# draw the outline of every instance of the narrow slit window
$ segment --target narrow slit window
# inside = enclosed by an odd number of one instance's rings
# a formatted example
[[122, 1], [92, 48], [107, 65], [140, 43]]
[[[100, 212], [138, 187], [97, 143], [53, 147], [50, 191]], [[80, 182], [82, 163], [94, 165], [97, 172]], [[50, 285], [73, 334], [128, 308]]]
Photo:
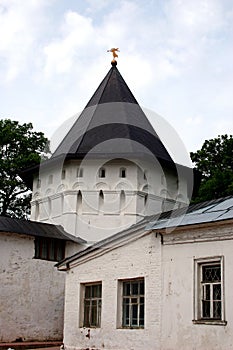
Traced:
[[102, 212], [104, 203], [104, 194], [102, 190], [100, 190], [99, 193], [99, 211]]
[[99, 177], [101, 178], [105, 178], [106, 174], [105, 168], [100, 168], [99, 171]]
[[126, 178], [126, 168], [120, 168], [120, 177], [122, 178]]
[[82, 194], [80, 190], [79, 189], [77, 196], [77, 213], [80, 213], [82, 209]]
[[66, 170], [64, 169], [62, 169], [61, 179], [63, 179], [63, 181], [66, 177]]

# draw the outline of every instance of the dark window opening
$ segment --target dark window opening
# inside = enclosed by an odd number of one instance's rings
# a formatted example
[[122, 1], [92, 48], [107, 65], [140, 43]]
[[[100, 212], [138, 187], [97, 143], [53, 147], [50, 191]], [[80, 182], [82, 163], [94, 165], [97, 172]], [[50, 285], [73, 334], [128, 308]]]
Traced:
[[101, 323], [101, 315], [102, 293], [102, 285], [100, 284], [95, 284], [91, 285], [85, 285], [84, 306], [84, 315], [83, 326], [86, 327], [100, 327]]
[[34, 258], [39, 259], [51, 261], [59, 261], [65, 258], [65, 241], [57, 239], [42, 237], [35, 237], [35, 254]]
[[120, 171], [120, 177], [122, 178], [126, 178], [126, 169], [125, 168], [121, 168]]
[[104, 168], [100, 168], [99, 173], [99, 177], [101, 178], [105, 178], [106, 174], [105, 169]]
[[66, 177], [66, 170], [64, 169], [62, 170], [61, 179], [65, 179]]
[[123, 282], [123, 300], [122, 321], [122, 326], [132, 328], [144, 328], [144, 279], [140, 279], [138, 280], [131, 280]]

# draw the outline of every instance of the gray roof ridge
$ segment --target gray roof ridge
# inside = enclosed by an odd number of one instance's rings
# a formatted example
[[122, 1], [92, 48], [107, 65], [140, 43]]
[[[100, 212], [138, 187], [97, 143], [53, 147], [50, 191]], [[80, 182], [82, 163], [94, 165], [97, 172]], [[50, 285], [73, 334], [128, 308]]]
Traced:
[[[55, 267], [58, 267], [71, 262], [74, 261], [80, 257], [84, 256], [101, 248], [103, 248], [108, 245], [108, 244], [113, 243], [125, 238], [126, 237], [130, 236], [130, 233], [134, 233], [139, 230], [144, 226], [146, 226], [145, 218], [144, 218], [137, 223], [132, 225], [128, 228], [119, 232], [115, 233], [109, 237], [108, 237], [89, 246], [80, 251], [79, 251], [71, 256], [64, 259], [56, 264]], [[146, 234], [146, 229], [145, 232]]]
[[[82, 244], [86, 243], [86, 241], [80, 237], [76, 237], [66, 232], [63, 226], [49, 223], [35, 221], [31, 220], [15, 218], [0, 216], [0, 232], [5, 232], [12, 233], [29, 235], [34, 236], [41, 236], [51, 238], [51, 232], [53, 232], [53, 237], [59, 239], [63, 239], [76, 242]], [[39, 229], [35, 231], [35, 225]], [[46, 233], [46, 228], [48, 229]]]

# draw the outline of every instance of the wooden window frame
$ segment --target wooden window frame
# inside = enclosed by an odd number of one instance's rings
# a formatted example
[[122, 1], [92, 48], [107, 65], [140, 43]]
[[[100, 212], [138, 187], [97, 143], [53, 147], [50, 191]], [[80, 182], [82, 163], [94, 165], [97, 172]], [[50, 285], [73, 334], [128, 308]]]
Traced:
[[[196, 324], [222, 325], [226, 325], [227, 323], [225, 319], [225, 304], [224, 281], [224, 256], [217, 256], [215, 257], [210, 257], [204, 258], [194, 259], [194, 316], [193, 323]], [[207, 282], [203, 281], [202, 276], [203, 272], [203, 268], [209, 266], [217, 266], [219, 265], [221, 273], [221, 280], [217, 282], [215, 281], [211, 282]], [[213, 300], [213, 284], [221, 284], [221, 299], [217, 300]], [[221, 302], [221, 317], [218, 318], [214, 317], [213, 310], [213, 305], [215, 301]], [[210, 317], [205, 317], [203, 310], [203, 305], [206, 301], [210, 303]], [[206, 299], [205, 291], [208, 284], [210, 287], [210, 298]]]
[[35, 236], [35, 254], [34, 258], [37, 259], [57, 262], [65, 258], [65, 242], [64, 240], [54, 239], [56, 238], [41, 237], [37, 236], [36, 238]]
[[[81, 286], [81, 322], [80, 327], [95, 328], [100, 328], [101, 326], [102, 303], [102, 282], [98, 281], [99, 282], [82, 283]], [[99, 293], [99, 295], [93, 295], [94, 293], [94, 289], [96, 289]], [[86, 293], [89, 289], [90, 293]]]
[[[119, 317], [117, 322], [118, 324], [118, 328], [135, 329], [144, 329], [145, 325], [145, 279], [140, 277], [140, 278], [127, 279], [119, 281], [119, 293], [120, 297], [118, 298], [118, 302], [120, 306], [118, 309], [119, 313]], [[134, 294], [133, 289], [133, 285], [138, 285], [138, 293]], [[126, 293], [127, 285], [129, 289], [129, 294]], [[133, 317], [135, 312], [137, 313], [136, 317]], [[141, 290], [143, 284], [143, 293]]]

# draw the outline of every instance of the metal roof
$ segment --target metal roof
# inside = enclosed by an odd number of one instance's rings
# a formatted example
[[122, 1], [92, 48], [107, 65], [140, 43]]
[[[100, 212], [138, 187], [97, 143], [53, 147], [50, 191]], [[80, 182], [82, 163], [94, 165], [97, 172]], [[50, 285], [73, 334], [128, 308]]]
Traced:
[[141, 233], [145, 233], [154, 229], [159, 229], [204, 223], [211, 222], [217, 222], [222, 220], [233, 219], [233, 196], [222, 198], [191, 205], [186, 207], [171, 211], [157, 214], [157, 215], [146, 217], [136, 224], [125, 230], [117, 233], [84, 249], [56, 264], [58, 268], [68, 265], [74, 261], [79, 259], [86, 255], [115, 244], [120, 241], [124, 241], [127, 242], [127, 237], [136, 236]]
[[87, 247], [71, 256], [66, 258], [55, 265], [57, 267], [63, 266], [69, 264], [74, 261], [90, 253], [97, 251], [99, 251], [111, 245], [117, 244], [117, 242], [127, 240], [127, 238], [132, 236], [136, 233], [137, 235], [137, 232], [145, 232], [145, 227], [148, 222], [148, 218], [144, 218], [144, 219], [124, 230], [114, 234], [113, 235], [95, 243], [92, 245]]
[[170, 166], [174, 165], [173, 161], [166, 149], [141, 108], [118, 70], [116, 66], [112, 66], [83, 111], [53, 154], [51, 158], [60, 156], [61, 154], [76, 158], [82, 158], [86, 155], [91, 153], [95, 156], [106, 156], [114, 154], [115, 158], [123, 157], [127, 152], [127, 155], [151, 154], [157, 158], [167, 162]]
[[222, 220], [233, 219], [233, 195], [228, 197], [218, 199], [196, 204], [192, 205], [188, 207], [179, 209], [172, 212], [163, 213], [160, 215], [154, 217], [146, 227], [147, 230], [169, 228], [174, 227], [205, 223], [212, 222], [216, 222]]
[[27, 235], [44, 237], [60, 239], [60, 240], [73, 241], [82, 244], [86, 242], [79, 237], [75, 237], [71, 235], [64, 230], [62, 226], [27, 220], [17, 219], [1, 216], [0, 217], [0, 233], [7, 232], [12, 233], [23, 234]]

